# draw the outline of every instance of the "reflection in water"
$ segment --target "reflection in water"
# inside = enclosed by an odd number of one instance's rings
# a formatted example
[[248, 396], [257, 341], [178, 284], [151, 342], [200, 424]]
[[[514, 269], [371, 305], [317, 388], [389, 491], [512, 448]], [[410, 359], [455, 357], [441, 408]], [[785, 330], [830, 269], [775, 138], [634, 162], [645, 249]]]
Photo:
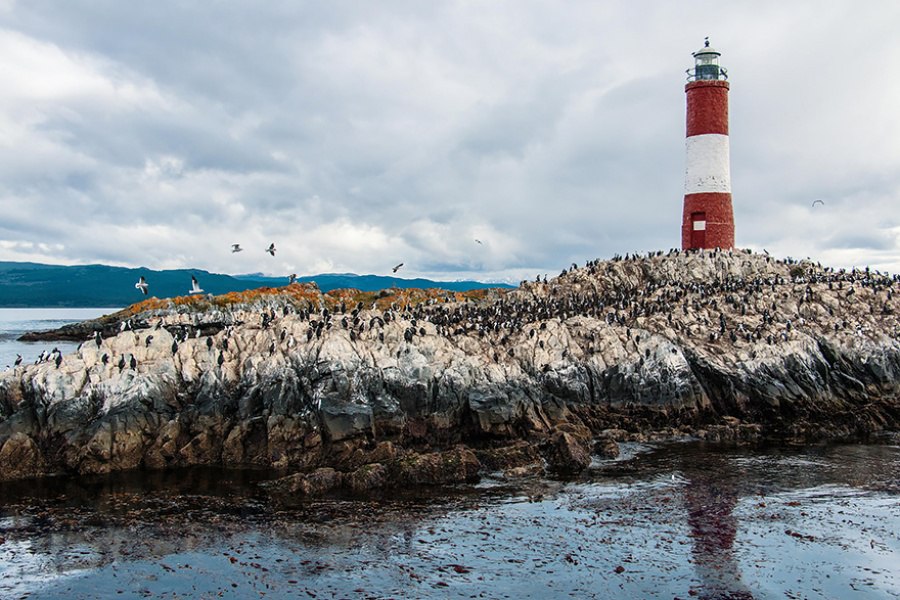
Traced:
[[693, 547], [692, 554], [694, 567], [701, 582], [699, 597], [705, 599], [719, 599], [752, 600], [753, 595], [742, 581], [740, 569], [734, 553], [734, 546], [739, 523], [733, 512], [738, 503], [738, 494], [735, 479], [740, 474], [735, 474], [719, 453], [712, 452], [707, 455], [707, 464], [687, 461], [682, 463], [682, 472], [685, 479], [683, 497], [687, 510]]
[[0, 597], [58, 598], [153, 597], [291, 598], [299, 596], [455, 598], [483, 597], [540, 598], [577, 597], [746, 599], [776, 597], [850, 597], [860, 588], [864, 597], [900, 595], [900, 576], [892, 566], [900, 563], [900, 503], [896, 502], [900, 448], [855, 446], [760, 452], [679, 444], [626, 450], [621, 460], [603, 462], [584, 480], [567, 484], [534, 479], [494, 486], [409, 490], [384, 497], [320, 499], [288, 508], [273, 505], [255, 484], [271, 476], [270, 472], [197, 469], [159, 473], [129, 473], [97, 478], [55, 478], [0, 486]]

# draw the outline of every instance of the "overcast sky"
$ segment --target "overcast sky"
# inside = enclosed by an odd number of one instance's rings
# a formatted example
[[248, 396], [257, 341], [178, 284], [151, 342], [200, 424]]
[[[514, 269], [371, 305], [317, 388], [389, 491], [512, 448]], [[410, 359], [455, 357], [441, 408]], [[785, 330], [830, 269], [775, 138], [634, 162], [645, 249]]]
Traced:
[[[684, 71], [708, 35], [730, 74], [732, 183], [737, 245], [839, 266], [865, 265], [900, 272], [900, 1], [789, 2], [549, 1], [244, 2], [0, 0], [0, 259], [70, 264], [102, 263], [155, 268], [191, 267], [226, 273], [315, 274], [328, 272], [389, 273], [394, 263], [406, 263], [399, 275], [514, 282], [601, 256], [679, 246], [684, 179]], [[271, 241], [279, 248], [274, 259], [263, 252]], [[232, 256], [231, 242], [247, 249]]]

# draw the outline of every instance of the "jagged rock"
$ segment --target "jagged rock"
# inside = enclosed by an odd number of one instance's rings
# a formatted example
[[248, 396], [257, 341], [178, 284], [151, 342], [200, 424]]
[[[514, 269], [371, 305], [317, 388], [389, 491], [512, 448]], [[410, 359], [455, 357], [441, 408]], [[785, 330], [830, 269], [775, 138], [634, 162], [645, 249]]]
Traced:
[[0, 465], [4, 465], [0, 472], [0, 480], [33, 477], [44, 473], [44, 460], [38, 447], [30, 437], [23, 433], [15, 433], [5, 441], [0, 449]]
[[[329, 466], [351, 475], [368, 464], [380, 464], [388, 473], [386, 485], [470, 480], [480, 464], [491, 471], [528, 472], [542, 464], [538, 450], [553, 471], [572, 474], [587, 465], [591, 453], [612, 454], [615, 441], [644, 441], [691, 435], [718, 441], [858, 439], [900, 429], [900, 298], [894, 296], [900, 279], [863, 271], [843, 273], [734, 250], [596, 261], [545, 282], [525, 282], [516, 290], [455, 295], [420, 290], [366, 295], [349, 289], [321, 295], [314, 286], [295, 286], [238, 297], [156, 300], [62, 333], [91, 339], [57, 366], [49, 361], [0, 373], [0, 451], [22, 460], [0, 460], [0, 479], [60, 472], [102, 473], [126, 468], [162, 468], [192, 465], [252, 465], [304, 471]], [[364, 302], [355, 316], [338, 308], [342, 302], [348, 307]], [[100, 348], [91, 337], [97, 327], [104, 331]], [[131, 331], [117, 326], [127, 318]]]
[[574, 475], [580, 473], [591, 464], [590, 447], [583, 438], [571, 433], [557, 430], [543, 446], [543, 454], [547, 462], [549, 471], [563, 475]]
[[363, 466], [346, 475], [344, 479], [346, 485], [352, 492], [359, 493], [366, 492], [384, 487], [388, 484], [388, 469], [383, 465], [379, 463], [372, 463]]
[[501, 471], [506, 472], [534, 465], [541, 466], [543, 461], [535, 445], [526, 441], [519, 441], [512, 444], [502, 446], [498, 448], [485, 448], [477, 451], [476, 456], [484, 468], [490, 471]]
[[620, 452], [618, 443], [611, 437], [601, 437], [595, 441], [593, 448], [594, 454], [604, 458], [615, 458], [619, 456]]
[[342, 474], [331, 467], [324, 467], [315, 470], [308, 474], [298, 473], [274, 480], [266, 482], [262, 485], [266, 490], [273, 494], [284, 497], [309, 496], [319, 496], [336, 489], [342, 485]]
[[457, 447], [446, 451], [422, 454], [416, 453], [411, 453], [398, 459], [390, 466], [393, 481], [400, 484], [427, 485], [440, 485], [478, 481], [481, 465], [473, 451], [467, 448]]

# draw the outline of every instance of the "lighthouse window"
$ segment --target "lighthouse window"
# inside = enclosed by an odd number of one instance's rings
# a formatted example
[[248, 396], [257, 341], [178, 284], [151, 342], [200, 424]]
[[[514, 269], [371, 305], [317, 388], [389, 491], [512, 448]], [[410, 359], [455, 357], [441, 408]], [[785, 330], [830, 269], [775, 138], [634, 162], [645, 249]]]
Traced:
[[706, 228], [706, 221], [695, 221], [693, 224], [693, 229], [696, 231], [704, 231]]

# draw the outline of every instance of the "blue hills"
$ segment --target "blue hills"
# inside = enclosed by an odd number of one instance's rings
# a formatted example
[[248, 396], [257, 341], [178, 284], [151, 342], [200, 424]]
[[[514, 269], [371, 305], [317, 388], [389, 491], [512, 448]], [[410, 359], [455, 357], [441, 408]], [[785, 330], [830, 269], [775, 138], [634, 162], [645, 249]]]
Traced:
[[[191, 287], [191, 275], [196, 276], [204, 291], [215, 295], [264, 287], [280, 287], [288, 284], [288, 277], [267, 277], [261, 274], [237, 275], [217, 274], [198, 269], [154, 270], [146, 268], [131, 268], [97, 265], [63, 266], [24, 262], [0, 262], [0, 307], [123, 307], [146, 298], [133, 286], [142, 275], [149, 284], [149, 295], [162, 298], [186, 295]], [[341, 274], [322, 274], [297, 278], [298, 283], [315, 282], [323, 292], [344, 288], [374, 291], [391, 288], [436, 288], [451, 291], [464, 291], [487, 288], [511, 288], [508, 284], [461, 281], [450, 282], [371, 275]]]

